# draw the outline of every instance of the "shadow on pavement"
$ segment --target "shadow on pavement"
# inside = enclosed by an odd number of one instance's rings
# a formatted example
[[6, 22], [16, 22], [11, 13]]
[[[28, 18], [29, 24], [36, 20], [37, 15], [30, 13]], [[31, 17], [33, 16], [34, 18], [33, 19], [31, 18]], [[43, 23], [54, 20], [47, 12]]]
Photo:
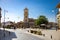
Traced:
[[11, 40], [15, 38], [17, 38], [16, 34], [13, 32], [5, 30], [1, 30], [0, 28], [0, 40]]

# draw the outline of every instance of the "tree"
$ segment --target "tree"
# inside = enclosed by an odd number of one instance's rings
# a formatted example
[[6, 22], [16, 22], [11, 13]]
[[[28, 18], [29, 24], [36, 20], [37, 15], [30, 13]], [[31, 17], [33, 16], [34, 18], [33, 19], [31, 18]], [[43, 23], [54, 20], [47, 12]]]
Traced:
[[45, 16], [41, 15], [42, 16], [39, 16], [37, 20], [36, 19], [35, 24], [41, 26], [39, 25], [43, 24], [47, 25], [48, 24], [48, 20]]

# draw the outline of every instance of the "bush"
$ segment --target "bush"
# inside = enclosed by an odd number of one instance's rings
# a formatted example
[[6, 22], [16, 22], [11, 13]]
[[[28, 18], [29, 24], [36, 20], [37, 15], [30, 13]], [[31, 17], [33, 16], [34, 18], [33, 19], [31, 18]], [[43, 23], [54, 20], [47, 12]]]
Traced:
[[33, 33], [38, 35], [42, 35], [42, 32], [41, 31], [31, 30], [30, 29], [31, 33]]
[[37, 31], [38, 36], [39, 35], [42, 35], [42, 32], [41, 31]]

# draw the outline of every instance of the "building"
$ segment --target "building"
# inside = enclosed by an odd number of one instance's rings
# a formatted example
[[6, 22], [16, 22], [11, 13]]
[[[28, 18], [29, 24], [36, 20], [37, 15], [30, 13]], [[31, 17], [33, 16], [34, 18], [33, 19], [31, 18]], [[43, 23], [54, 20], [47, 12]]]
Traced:
[[58, 23], [58, 27], [60, 30], [60, 2], [57, 6], [58, 10], [57, 19]]
[[35, 21], [36, 19], [31, 18], [27, 19], [29, 20], [29, 27], [34, 28], [35, 26]]
[[53, 22], [48, 22], [47, 28], [56, 28], [57, 27], [57, 23]]
[[34, 23], [35, 19], [31, 18], [29, 18], [28, 9], [29, 8], [25, 8], [24, 11], [24, 20], [19, 22], [16, 24], [18, 27], [19, 28], [25, 28], [34, 27]]
[[35, 25], [35, 19], [31, 18], [29, 18], [28, 8], [25, 8], [24, 11], [24, 20], [23, 27], [29, 27], [27, 28], [31, 27], [34, 27]]
[[21, 21], [19, 22], [16, 23], [17, 28], [23, 28], [23, 21]]
[[26, 7], [24, 10], [24, 22], [28, 22], [28, 9]]
[[8, 28], [15, 27], [14, 23], [15, 25], [15, 23], [10, 21], [6, 21], [8, 22], [5, 22], [5, 26], [3, 21], [2, 24], [2, 28], [3, 26], [6, 27], [10, 27]]
[[0, 28], [1, 26], [1, 11], [2, 9], [0, 7]]
[[28, 22], [29, 21], [28, 18], [28, 9], [26, 7], [24, 10], [24, 21], [23, 25], [25, 28], [30, 26], [27, 25], [29, 25]]

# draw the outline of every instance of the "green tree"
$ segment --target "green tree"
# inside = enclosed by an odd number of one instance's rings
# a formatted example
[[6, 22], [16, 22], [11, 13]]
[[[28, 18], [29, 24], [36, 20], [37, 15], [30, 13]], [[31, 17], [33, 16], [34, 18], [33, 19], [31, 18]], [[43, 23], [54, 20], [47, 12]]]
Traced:
[[42, 15], [37, 18], [39, 19], [36, 19], [35, 24], [40, 26], [42, 24], [46, 24], [47, 26], [48, 22], [48, 19], [44, 16]]

